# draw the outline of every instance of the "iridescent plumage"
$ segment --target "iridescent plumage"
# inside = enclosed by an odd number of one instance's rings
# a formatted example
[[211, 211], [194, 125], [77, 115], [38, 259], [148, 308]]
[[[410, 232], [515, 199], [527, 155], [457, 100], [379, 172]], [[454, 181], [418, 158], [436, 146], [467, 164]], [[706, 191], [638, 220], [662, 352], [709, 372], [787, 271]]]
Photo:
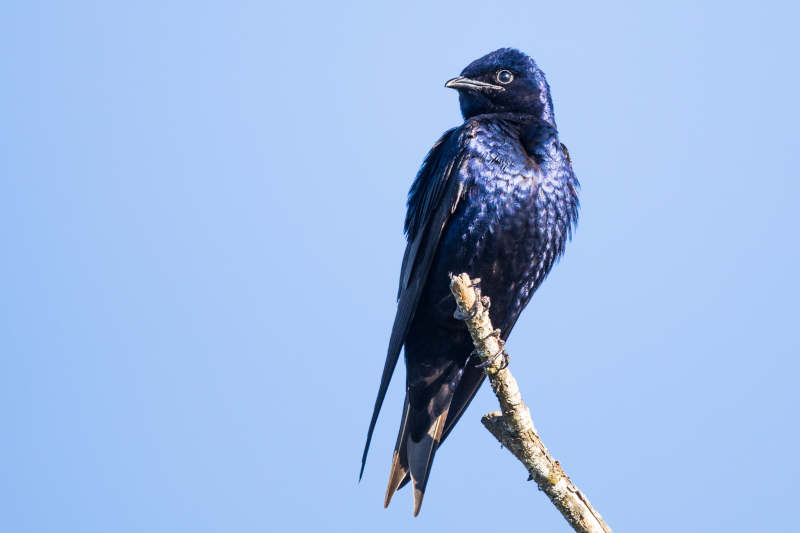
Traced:
[[419, 512], [433, 457], [439, 444], [453, 428], [483, 381], [483, 371], [467, 363], [473, 345], [462, 322], [453, 319], [454, 303], [449, 291], [448, 274], [464, 272], [481, 279], [482, 292], [491, 297], [491, 317], [506, 338], [533, 294], [563, 251], [578, 217], [577, 183], [566, 148], [559, 142], [547, 81], [532, 59], [515, 49], [500, 49], [473, 62], [447, 86], [459, 89], [464, 124], [445, 133], [427, 156], [411, 188], [405, 225], [408, 241], [401, 271], [397, 313], [362, 461], [362, 470], [377, 417], [401, 349], [405, 345], [406, 397], [385, 503], [410, 479], [414, 485], [415, 515]]

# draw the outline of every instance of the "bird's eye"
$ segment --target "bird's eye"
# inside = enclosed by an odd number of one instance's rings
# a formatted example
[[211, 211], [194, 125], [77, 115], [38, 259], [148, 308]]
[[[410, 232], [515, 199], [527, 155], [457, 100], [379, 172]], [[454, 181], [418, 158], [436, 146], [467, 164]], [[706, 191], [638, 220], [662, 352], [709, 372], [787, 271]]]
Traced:
[[502, 84], [508, 84], [512, 82], [514, 78], [513, 74], [508, 70], [501, 70], [497, 72], [496, 77], [497, 81]]

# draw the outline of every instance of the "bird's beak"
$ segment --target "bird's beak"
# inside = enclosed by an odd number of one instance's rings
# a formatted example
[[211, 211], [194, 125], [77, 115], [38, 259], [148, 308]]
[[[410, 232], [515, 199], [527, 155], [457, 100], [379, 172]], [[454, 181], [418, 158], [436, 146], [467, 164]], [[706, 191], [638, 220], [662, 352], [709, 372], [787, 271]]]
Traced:
[[463, 76], [460, 76], [449, 80], [445, 83], [445, 87], [456, 89], [456, 90], [469, 89], [480, 91], [505, 91], [504, 87], [468, 78]]

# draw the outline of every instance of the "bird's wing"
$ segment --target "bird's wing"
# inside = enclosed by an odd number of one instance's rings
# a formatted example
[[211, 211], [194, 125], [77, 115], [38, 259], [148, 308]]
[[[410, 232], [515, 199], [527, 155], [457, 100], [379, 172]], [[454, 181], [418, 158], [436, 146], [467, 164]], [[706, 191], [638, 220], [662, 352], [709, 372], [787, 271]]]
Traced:
[[402, 264], [398, 297], [398, 306], [379, 388], [367, 436], [359, 478], [363, 475], [364, 466], [375, 425], [407, 332], [412, 320], [443, 230], [450, 216], [455, 210], [464, 188], [459, 169], [466, 153], [467, 135], [462, 127], [448, 130], [429, 152], [409, 192], [408, 209], [405, 225], [408, 241]]

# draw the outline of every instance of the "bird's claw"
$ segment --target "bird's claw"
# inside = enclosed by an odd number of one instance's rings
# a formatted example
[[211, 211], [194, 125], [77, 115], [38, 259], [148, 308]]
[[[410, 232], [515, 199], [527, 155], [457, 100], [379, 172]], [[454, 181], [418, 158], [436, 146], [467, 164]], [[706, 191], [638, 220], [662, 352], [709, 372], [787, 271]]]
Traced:
[[[510, 357], [505, 348], [505, 342], [501, 339], [498, 338], [498, 342], [501, 348], [497, 352], [484, 361], [475, 365], [476, 368], [485, 368], [491, 365], [496, 361], [498, 357], [502, 357], [503, 360], [499, 368], [501, 370], [508, 367]], [[494, 336], [499, 336], [501, 330], [496, 330], [485, 337], [487, 338]]]
[[453, 312], [453, 317], [458, 320], [466, 320], [475, 318], [477, 315], [479, 310], [480, 298], [477, 298], [472, 306], [467, 312], [463, 312], [458, 308]]
[[466, 320], [475, 318], [478, 312], [477, 305], [473, 305], [473, 307], [465, 313], [460, 310], [461, 309], [456, 309], [453, 314], [453, 317], [458, 320]]
[[493, 364], [498, 357], [502, 357], [503, 360], [498, 370], [502, 370], [508, 367], [510, 356], [503, 348], [495, 354], [490, 358], [483, 362], [475, 365], [476, 368], [485, 368]]

